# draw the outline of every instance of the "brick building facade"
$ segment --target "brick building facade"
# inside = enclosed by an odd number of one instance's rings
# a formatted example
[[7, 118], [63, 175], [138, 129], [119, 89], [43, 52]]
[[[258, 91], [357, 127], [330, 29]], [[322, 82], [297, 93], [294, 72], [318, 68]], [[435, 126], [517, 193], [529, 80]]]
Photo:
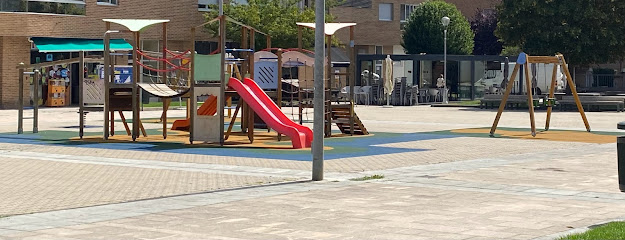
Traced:
[[[358, 24], [355, 30], [355, 41], [358, 53], [379, 54], [403, 54], [403, 48], [400, 46], [402, 26], [408, 16], [412, 6], [416, 6], [426, 0], [349, 0], [340, 6], [331, 9], [331, 14], [336, 18], [336, 22], [353, 22]], [[501, 0], [444, 0], [453, 4], [469, 19], [473, 17], [478, 9], [493, 9]], [[337, 33], [337, 37], [343, 42], [348, 42], [349, 36], [347, 32], [342, 31]], [[386, 7], [384, 10], [391, 9], [389, 16], [381, 16], [382, 12], [380, 7]]]
[[[198, 10], [198, 0], [118, 0], [116, 4], [103, 4], [95, 0], [84, 0], [84, 15], [74, 15], [22, 12], [4, 11], [0, 10], [0, 38], [0, 109], [13, 108], [17, 107], [18, 83], [18, 72], [16, 68], [19, 62], [31, 63], [31, 48], [30, 37], [88, 38], [102, 39], [105, 31], [105, 24], [101, 19], [108, 18], [141, 19], [170, 19], [171, 21], [168, 25], [168, 45], [170, 49], [184, 50], [190, 48], [190, 27], [199, 25], [205, 21], [204, 12]], [[159, 40], [162, 29], [158, 27], [153, 27], [142, 33], [142, 40]], [[209, 35], [204, 32], [200, 32], [197, 40], [209, 40]], [[129, 39], [132, 37], [119, 34], [112, 37]], [[122, 29], [113, 23], [113, 29]], [[28, 94], [29, 87], [25, 86], [25, 94]]]

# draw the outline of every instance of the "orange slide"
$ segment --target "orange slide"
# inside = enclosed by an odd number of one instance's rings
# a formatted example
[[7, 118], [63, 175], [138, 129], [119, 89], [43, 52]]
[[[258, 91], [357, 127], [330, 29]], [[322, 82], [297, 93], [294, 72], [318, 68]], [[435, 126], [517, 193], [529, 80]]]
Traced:
[[[217, 111], [217, 98], [218, 97], [210, 95], [206, 100], [200, 107], [197, 111], [198, 116], [199, 115], [215, 115]], [[187, 117], [187, 119], [176, 120], [173, 124], [171, 130], [180, 130], [184, 131], [189, 130], [190, 121]]]

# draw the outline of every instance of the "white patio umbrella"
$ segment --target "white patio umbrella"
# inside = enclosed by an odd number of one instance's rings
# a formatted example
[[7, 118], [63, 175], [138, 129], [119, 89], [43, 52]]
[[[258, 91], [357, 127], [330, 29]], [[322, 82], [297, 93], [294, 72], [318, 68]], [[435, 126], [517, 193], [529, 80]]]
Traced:
[[389, 55], [388, 54], [386, 60], [385, 58], [384, 67], [384, 91], [387, 96], [387, 107], [390, 107], [390, 97], [392, 92], [394, 88], [393, 73], [393, 62]]

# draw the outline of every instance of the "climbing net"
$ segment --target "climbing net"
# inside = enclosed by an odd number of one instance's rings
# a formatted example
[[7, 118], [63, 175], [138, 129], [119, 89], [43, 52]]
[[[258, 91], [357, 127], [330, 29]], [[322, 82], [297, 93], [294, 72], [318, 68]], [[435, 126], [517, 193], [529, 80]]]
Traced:
[[189, 88], [188, 77], [191, 70], [189, 66], [191, 60], [190, 55], [190, 50], [183, 52], [175, 52], [165, 49], [165, 57], [162, 56], [158, 57], [154, 55], [163, 55], [159, 53], [137, 50], [137, 53], [141, 58], [136, 60], [137, 64], [143, 68], [143, 73], [144, 79], [147, 78], [154, 83], [163, 83], [173, 88]]

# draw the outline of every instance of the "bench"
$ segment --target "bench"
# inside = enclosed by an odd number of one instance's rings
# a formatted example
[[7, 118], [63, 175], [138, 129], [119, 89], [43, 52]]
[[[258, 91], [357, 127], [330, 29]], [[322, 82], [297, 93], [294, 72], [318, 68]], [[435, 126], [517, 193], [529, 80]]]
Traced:
[[[500, 94], [488, 94], [484, 96], [484, 98], [480, 100], [480, 108], [484, 108], [487, 109], [490, 107], [494, 108], [498, 108], [501, 103], [502, 100], [504, 95]], [[528, 100], [527, 95], [509, 95], [509, 96], [506, 102], [506, 107], [514, 107], [519, 108], [521, 104], [527, 104]]]
[[[607, 106], [614, 107], [617, 112], [625, 111], [625, 96], [579, 96], [580, 101], [585, 110], [590, 111], [595, 107], [598, 107], [598, 110], [601, 110], [600, 106]], [[563, 96], [562, 100], [558, 101], [560, 109], [570, 107], [576, 108], [576, 104], [574, 96]]]

